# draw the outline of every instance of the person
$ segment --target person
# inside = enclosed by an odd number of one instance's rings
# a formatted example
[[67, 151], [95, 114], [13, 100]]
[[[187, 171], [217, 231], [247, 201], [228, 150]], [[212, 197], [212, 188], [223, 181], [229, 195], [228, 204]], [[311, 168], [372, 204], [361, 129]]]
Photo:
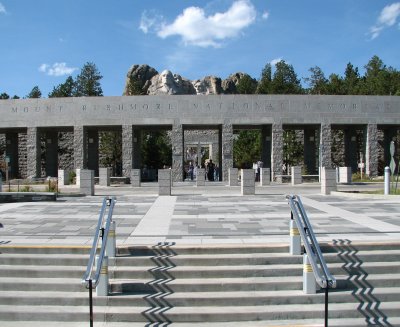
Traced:
[[194, 176], [194, 168], [192, 162], [190, 162], [188, 170], [189, 174], [191, 180], [193, 181], [194, 177], [193, 174]]
[[208, 164], [207, 167], [207, 177], [209, 181], [214, 181], [214, 162], [213, 164], [212, 159], [210, 159]]

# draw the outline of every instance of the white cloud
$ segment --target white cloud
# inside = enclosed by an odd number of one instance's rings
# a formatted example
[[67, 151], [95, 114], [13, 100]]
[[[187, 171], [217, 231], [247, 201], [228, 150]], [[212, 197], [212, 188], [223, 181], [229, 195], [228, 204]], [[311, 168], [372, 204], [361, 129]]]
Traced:
[[371, 27], [369, 33], [371, 35], [371, 39], [376, 39], [385, 28], [390, 27], [396, 24], [397, 20], [400, 15], [400, 2], [397, 2], [390, 5], [385, 6], [382, 10], [377, 20], [377, 24]]
[[155, 31], [159, 37], [166, 38], [175, 35], [181, 37], [182, 41], [186, 44], [204, 47], [220, 47], [223, 40], [235, 37], [239, 35], [243, 29], [254, 23], [257, 15], [256, 9], [249, 0], [236, 0], [227, 11], [207, 16], [203, 8], [195, 7], [187, 7], [171, 24], [167, 24], [161, 15], [149, 16], [146, 11], [142, 15], [141, 23], [139, 28], [145, 33], [151, 31]]
[[265, 11], [262, 15], [262, 19], [266, 19], [265, 20], [269, 18], [269, 12]]
[[271, 66], [274, 66], [278, 63], [284, 59], [281, 58], [277, 58], [270, 61]]
[[141, 16], [141, 20], [140, 22], [139, 29], [143, 31], [146, 34], [153, 31], [157, 31], [161, 25], [163, 21], [163, 17], [155, 12], [156, 11], [152, 11], [150, 12], [144, 11]]
[[47, 64], [43, 64], [39, 66], [39, 71], [44, 73], [50, 76], [58, 76], [69, 75], [73, 73], [74, 71], [78, 70], [78, 68], [72, 67], [67, 67], [66, 63], [64, 62], [62, 63], [55, 63], [51, 66]]
[[6, 14], [7, 13], [6, 9], [2, 3], [0, 1], [0, 15], [1, 13]]

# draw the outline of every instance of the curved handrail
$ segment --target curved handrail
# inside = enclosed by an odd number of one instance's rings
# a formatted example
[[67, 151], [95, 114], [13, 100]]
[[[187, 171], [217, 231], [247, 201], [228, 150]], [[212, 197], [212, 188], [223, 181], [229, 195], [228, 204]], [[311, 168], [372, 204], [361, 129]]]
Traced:
[[[111, 223], [112, 219], [113, 210], [116, 202], [116, 197], [110, 197], [112, 198], [105, 197], [103, 201], [99, 216], [98, 222], [94, 238], [86, 271], [82, 279], [82, 283], [86, 285], [86, 288], [89, 288], [89, 280], [91, 280], [92, 288], [94, 288], [98, 285], [99, 281], [99, 277], [105, 253], [106, 246]], [[95, 259], [98, 248], [100, 238], [102, 239], [101, 246], [99, 253], [99, 257], [96, 266], [96, 270], [93, 269], [95, 265]], [[107, 216], [104, 222], [105, 215]]]
[[336, 279], [331, 274], [328, 268], [313, 230], [299, 196], [295, 195], [287, 195], [286, 198], [287, 198], [294, 218], [306, 251], [309, 255], [310, 264], [311, 264], [316, 281], [323, 288], [336, 288]]

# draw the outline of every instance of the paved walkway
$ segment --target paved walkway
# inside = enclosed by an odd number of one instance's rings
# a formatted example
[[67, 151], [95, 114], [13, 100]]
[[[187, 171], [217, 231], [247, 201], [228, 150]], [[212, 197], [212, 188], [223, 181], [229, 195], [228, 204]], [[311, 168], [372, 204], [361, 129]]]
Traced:
[[[91, 245], [103, 196], [114, 195], [118, 198], [113, 217], [117, 225], [117, 244], [153, 244], [166, 241], [181, 244], [196, 244], [288, 242], [290, 211], [284, 195], [289, 194], [299, 194], [320, 241], [330, 241], [340, 239], [349, 239], [355, 241], [381, 241], [400, 240], [400, 197], [394, 196], [389, 197], [373, 196], [363, 198], [339, 195], [321, 196], [319, 184], [305, 184], [293, 186], [278, 184], [257, 188], [255, 196], [241, 196], [239, 187], [228, 187], [221, 183], [211, 183], [203, 187], [197, 187], [190, 183], [179, 183], [174, 186], [171, 196], [157, 196], [158, 189], [156, 184], [144, 184], [139, 189], [128, 186], [96, 187], [96, 196], [88, 197], [60, 197], [57, 202], [23, 203], [0, 204], [0, 244], [19, 245]], [[354, 191], [369, 188], [383, 187], [379, 185], [341, 186]]]

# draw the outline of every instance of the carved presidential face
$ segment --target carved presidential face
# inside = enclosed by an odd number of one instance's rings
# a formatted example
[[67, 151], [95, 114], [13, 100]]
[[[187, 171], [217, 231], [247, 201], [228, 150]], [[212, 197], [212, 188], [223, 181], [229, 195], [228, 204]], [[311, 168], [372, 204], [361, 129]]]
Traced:
[[172, 74], [171, 71], [167, 70], [164, 70], [160, 75], [161, 82], [164, 84], [169, 84], [173, 83], [174, 79]]

